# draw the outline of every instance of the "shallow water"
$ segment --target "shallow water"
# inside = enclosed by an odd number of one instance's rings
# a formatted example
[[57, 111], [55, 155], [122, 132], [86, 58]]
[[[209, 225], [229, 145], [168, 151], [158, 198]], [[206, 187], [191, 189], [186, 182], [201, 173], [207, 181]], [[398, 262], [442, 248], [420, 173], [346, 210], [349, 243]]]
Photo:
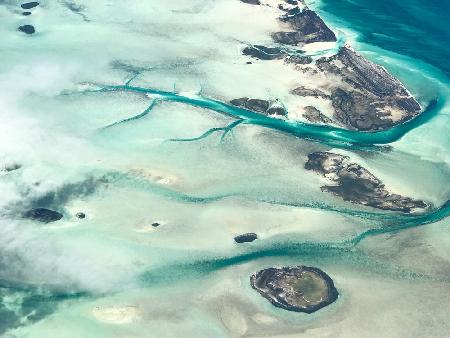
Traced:
[[[255, 62], [249, 67], [239, 48], [248, 43], [269, 43], [269, 32], [276, 30], [276, 12], [230, 0], [155, 0], [137, 3], [103, 1], [44, 1], [27, 18], [13, 1], [1, 1], [0, 48], [0, 168], [17, 163], [21, 168], [0, 175], [0, 335], [7, 337], [336, 337], [444, 337], [448, 332], [450, 266], [449, 262], [450, 154], [448, 34], [438, 22], [449, 21], [446, 1], [402, 3], [328, 0], [312, 4], [341, 36], [370, 59], [385, 66], [406, 85], [427, 110], [419, 117], [384, 132], [366, 133], [270, 118], [225, 104], [233, 97], [280, 97], [291, 106], [286, 88], [297, 76], [280, 64]], [[352, 204], [319, 190], [326, 180], [303, 168], [309, 152], [326, 150], [346, 154], [375, 174], [394, 192], [431, 202], [432, 207], [423, 214], [404, 215]], [[336, 303], [311, 315], [288, 312], [274, 307], [249, 286], [249, 276], [260, 268], [298, 264], [317, 266], [330, 274], [341, 294]], [[63, 213], [63, 220], [45, 225], [21, 219], [22, 212], [33, 207], [46, 207]], [[257, 232], [259, 239], [251, 244], [235, 245], [233, 237], [246, 232]], [[30, 37], [16, 31], [18, 26], [29, 23], [36, 26], [36, 34]], [[75, 218], [78, 212], [86, 213], [86, 219]]]

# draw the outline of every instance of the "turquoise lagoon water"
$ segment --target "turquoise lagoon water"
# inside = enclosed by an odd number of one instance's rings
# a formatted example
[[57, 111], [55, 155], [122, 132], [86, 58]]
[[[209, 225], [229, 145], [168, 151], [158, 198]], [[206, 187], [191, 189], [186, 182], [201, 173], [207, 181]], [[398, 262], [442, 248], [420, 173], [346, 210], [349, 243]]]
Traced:
[[[232, 95], [277, 95], [286, 91], [285, 81], [290, 75], [277, 66], [255, 64], [248, 68], [238, 54], [241, 43], [266, 42], [276, 16], [233, 1], [181, 0], [171, 3], [153, 0], [134, 4], [114, 1], [43, 2], [30, 18], [22, 17], [15, 2], [0, 1], [2, 23], [0, 99], [0, 165], [21, 164], [20, 170], [1, 174], [0, 218], [0, 334], [6, 337], [337, 337], [405, 336], [442, 338], [450, 329], [447, 318], [450, 305], [447, 292], [450, 281], [449, 248], [450, 179], [449, 68], [448, 3], [444, 1], [413, 2], [325, 1], [310, 4], [358, 50], [400, 78], [427, 109], [420, 117], [388, 131], [370, 134], [263, 117], [224, 103]], [[323, 179], [303, 169], [308, 152], [329, 149], [350, 156], [381, 178], [392, 191], [431, 202], [433, 207], [424, 214], [402, 215], [352, 205], [320, 191]], [[274, 308], [249, 287], [248, 277], [263, 266], [308, 264], [322, 268], [332, 276], [341, 295], [335, 304], [313, 315], [290, 313]], [[45, 226], [17, 218], [24, 209], [40, 206], [63, 212], [64, 220]], [[237, 247], [232, 237], [245, 232], [256, 232], [261, 239], [249, 245]], [[18, 24], [33, 23], [38, 31], [32, 38], [16, 33]], [[88, 217], [81, 221], [74, 216], [83, 211]]]

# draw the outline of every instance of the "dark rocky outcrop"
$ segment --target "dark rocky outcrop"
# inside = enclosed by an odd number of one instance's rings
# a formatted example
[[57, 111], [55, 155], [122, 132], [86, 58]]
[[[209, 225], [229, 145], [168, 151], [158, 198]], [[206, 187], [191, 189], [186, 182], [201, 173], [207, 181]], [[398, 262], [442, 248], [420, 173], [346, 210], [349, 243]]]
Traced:
[[333, 123], [333, 121], [322, 113], [321, 112], [321, 111], [316, 108], [312, 106], [307, 106], [305, 107], [305, 111], [302, 116], [310, 122], [315, 123], [329, 124]]
[[79, 219], [84, 219], [86, 218], [86, 214], [82, 212], [77, 212], [75, 216]]
[[279, 48], [275, 47], [267, 47], [260, 45], [253, 45], [255, 46], [250, 46], [243, 49], [242, 53], [245, 55], [253, 57], [262, 60], [269, 60], [282, 59], [284, 58], [286, 54]]
[[290, 55], [285, 58], [286, 65], [287, 64], [293, 64], [302, 65], [311, 64], [313, 61], [312, 57], [308, 56]]
[[[329, 102], [333, 110], [333, 121], [351, 130], [371, 132], [386, 130], [411, 119], [421, 113], [422, 109], [420, 105], [407, 90], [402, 83], [390, 74], [382, 67], [366, 59], [348, 46], [343, 46], [336, 55], [329, 57], [323, 57], [313, 62], [313, 58], [291, 50], [293, 47], [284, 47], [280, 45], [301, 45], [316, 42], [333, 42], [337, 41], [335, 34], [314, 11], [310, 10], [303, 2], [291, 1], [286, 1], [278, 6], [282, 14], [279, 19], [286, 31], [277, 32], [272, 34], [273, 39], [279, 46], [273, 47], [268, 47], [257, 45], [248, 47], [243, 50], [243, 54], [262, 60], [284, 60], [286, 64], [295, 64], [294, 68], [307, 76], [311, 76], [311, 83], [318, 83], [312, 88], [300, 86], [290, 91], [294, 95], [324, 99]], [[327, 120], [323, 119], [320, 123], [331, 123]], [[298, 6], [300, 2], [303, 9]]]
[[21, 8], [27, 10], [34, 8], [38, 6], [39, 6], [39, 2], [35, 2], [35, 1], [33, 2], [29, 2], [21, 4]]
[[244, 234], [237, 236], [234, 238], [235, 242], [240, 244], [242, 243], [246, 243], [255, 241], [258, 237], [256, 233], [247, 233], [245, 234]]
[[241, 0], [241, 2], [248, 4], [255, 5], [259, 5], [261, 4], [259, 0]]
[[307, 96], [312, 97], [319, 98], [319, 97], [323, 98], [328, 99], [331, 97], [322, 91], [318, 89], [314, 89], [305, 87], [303, 85], [292, 90], [291, 93], [298, 96], [309, 97]]
[[315, 171], [330, 179], [334, 184], [321, 187], [322, 191], [330, 192], [341, 197], [346, 201], [364, 205], [383, 210], [398, 211], [405, 213], [427, 208], [429, 206], [424, 201], [416, 200], [396, 194], [390, 193], [382, 182], [365, 168], [355, 163], [352, 163], [347, 156], [326, 152], [316, 152], [308, 155], [308, 160], [305, 166], [306, 169]]
[[63, 215], [58, 212], [49, 209], [43, 208], [36, 208], [28, 211], [23, 214], [23, 217], [27, 219], [44, 223], [49, 223], [58, 221], [63, 218]]
[[287, 111], [277, 102], [271, 102], [266, 100], [256, 99], [244, 97], [244, 98], [235, 99], [229, 102], [233, 105], [258, 113], [266, 115], [272, 115], [283, 116], [287, 115]]
[[337, 55], [329, 58], [323, 58], [317, 61], [317, 66], [325, 75], [330, 74], [336, 75], [343, 81], [332, 89], [331, 100], [335, 113], [335, 117], [338, 121], [352, 129], [363, 131], [369, 131], [384, 130], [410, 119], [420, 113], [421, 107], [417, 102], [408, 92], [401, 82], [388, 73], [384, 68], [366, 59], [348, 47], [343, 47]]
[[1, 170], [0, 168], [0, 172], [1, 171], [9, 172], [17, 170], [21, 168], [22, 166], [18, 164], [14, 163], [13, 163], [5, 165]]
[[27, 34], [33, 34], [35, 33], [35, 29], [34, 26], [30, 25], [23, 25], [18, 28], [18, 30]]
[[304, 65], [312, 63], [313, 61], [312, 57], [308, 56], [298, 55], [291, 55], [286, 52], [280, 48], [276, 47], [268, 47], [260, 45], [256, 45], [252, 46], [249, 46], [243, 49], [242, 54], [254, 58], [261, 60], [280, 60], [284, 59], [286, 64], [291, 64]]
[[326, 273], [319, 269], [314, 267], [300, 266], [294, 267], [270, 268], [259, 271], [250, 277], [250, 281], [253, 288], [259, 292], [262, 296], [270, 301], [275, 306], [286, 310], [298, 312], [312, 313], [336, 301], [338, 297], [338, 292], [335, 287], [333, 281]]
[[273, 33], [272, 37], [275, 42], [290, 45], [297, 45], [301, 43], [324, 42], [334, 42], [337, 40], [335, 35], [333, 32], [315, 12], [307, 8], [302, 11], [297, 7], [290, 10], [283, 16], [279, 19], [284, 23], [286, 23], [291, 27], [292, 31], [284, 32], [279, 32]]
[[31, 12], [27, 11], [23, 12], [22, 13], [23, 16], [28, 16], [32, 14]]

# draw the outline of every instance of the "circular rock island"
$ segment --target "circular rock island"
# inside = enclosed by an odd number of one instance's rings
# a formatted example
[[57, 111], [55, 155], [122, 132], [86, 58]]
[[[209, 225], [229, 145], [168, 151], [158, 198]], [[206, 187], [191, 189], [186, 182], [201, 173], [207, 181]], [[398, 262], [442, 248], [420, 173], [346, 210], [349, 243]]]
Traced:
[[318, 268], [303, 266], [298, 266], [294, 267], [270, 268], [254, 273], [250, 278], [251, 285], [256, 290], [264, 297], [270, 301], [273, 305], [286, 310], [299, 312], [312, 313], [334, 302], [338, 297], [338, 292], [335, 287], [332, 279], [324, 272]]

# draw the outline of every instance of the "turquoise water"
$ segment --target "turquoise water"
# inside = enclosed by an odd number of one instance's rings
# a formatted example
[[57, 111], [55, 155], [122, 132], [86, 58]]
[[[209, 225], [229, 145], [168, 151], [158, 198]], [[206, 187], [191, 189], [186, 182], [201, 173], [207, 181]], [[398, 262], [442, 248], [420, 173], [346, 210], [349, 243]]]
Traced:
[[[399, 336], [422, 337], [443, 336], [448, 330], [449, 303], [444, 300], [450, 281], [450, 202], [450, 182], [449, 35], [445, 23], [449, 21], [450, 3], [443, 1], [414, 2], [347, 1], [325, 0], [312, 4], [339, 34], [340, 43], [347, 42], [370, 59], [381, 64], [402, 81], [424, 106], [423, 114], [406, 123], [382, 132], [366, 133], [262, 116], [227, 104], [231, 96], [282, 97], [297, 76], [282, 65], [256, 62], [248, 68], [238, 49], [246, 43], [268, 43], [268, 32], [276, 30], [276, 12], [227, 0], [180, 0], [172, 2], [153, 0], [132, 5], [117, 1], [43, 2], [28, 19], [10, 2], [0, 1], [2, 41], [0, 45], [0, 166], [18, 162], [20, 170], [0, 173], [0, 336], [8, 337], [197, 337], [328, 336], [331, 331], [343, 337]], [[428, 201], [432, 207], [422, 213], [407, 215], [351, 204], [319, 190], [327, 181], [303, 168], [308, 154], [314, 151], [333, 151], [349, 156], [381, 178], [390, 191]], [[248, 277], [262, 267], [307, 263], [321, 268], [333, 277], [341, 295], [336, 303], [312, 316], [288, 313], [273, 307], [249, 287]], [[42, 225], [17, 218], [24, 209], [38, 206], [59, 210], [65, 217], [55, 224]], [[248, 245], [236, 246], [232, 237], [247, 232], [257, 232], [260, 239]], [[38, 32], [33, 37], [17, 35], [16, 25], [33, 22]], [[88, 217], [79, 221], [74, 215], [82, 210]]]
[[402, 1], [368, 1], [359, 0], [355, 1], [345, 0], [341, 1], [329, 0], [321, 0], [321, 8], [342, 21], [344, 25], [358, 32], [362, 41], [407, 56], [426, 62], [441, 70], [446, 76], [450, 76], [450, 66], [448, 62], [450, 55], [450, 47], [448, 43], [450, 36], [446, 23], [450, 17], [450, 2], [445, 0], [420, 1], [416, 0], [406, 2]]

